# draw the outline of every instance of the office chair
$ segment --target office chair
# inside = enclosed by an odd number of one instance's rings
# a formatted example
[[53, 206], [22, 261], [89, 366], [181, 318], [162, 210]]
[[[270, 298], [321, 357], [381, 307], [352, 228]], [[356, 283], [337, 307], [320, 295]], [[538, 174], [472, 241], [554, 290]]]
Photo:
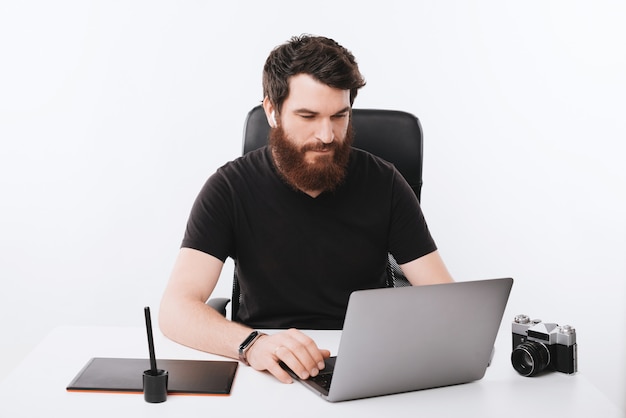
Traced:
[[[423, 139], [421, 126], [418, 119], [410, 113], [399, 111], [371, 109], [352, 109], [352, 119], [354, 134], [353, 146], [367, 151], [392, 163], [407, 181], [417, 197], [420, 201], [422, 183]], [[243, 145], [243, 154], [265, 146], [268, 142], [269, 126], [262, 106], [258, 105], [249, 112], [244, 124]], [[235, 259], [235, 272], [233, 281], [232, 298], [212, 298], [206, 303], [226, 317], [226, 305], [231, 301], [231, 318], [236, 318], [240, 300], [240, 293]], [[394, 258], [389, 253], [385, 282], [388, 287], [410, 286]]]

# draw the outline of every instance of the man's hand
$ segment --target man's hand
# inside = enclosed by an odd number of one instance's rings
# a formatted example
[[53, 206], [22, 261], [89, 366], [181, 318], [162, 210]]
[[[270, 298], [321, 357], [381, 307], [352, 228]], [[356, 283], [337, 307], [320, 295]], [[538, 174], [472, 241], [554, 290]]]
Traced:
[[330, 357], [330, 351], [319, 349], [312, 339], [297, 329], [289, 329], [289, 330], [271, 335], [266, 335], [259, 338], [250, 348], [247, 354], [247, 359], [251, 367], [260, 371], [267, 370], [279, 380], [284, 383], [292, 383], [292, 378], [279, 364], [280, 360], [302, 379], [317, 375], [324, 366], [324, 359]]

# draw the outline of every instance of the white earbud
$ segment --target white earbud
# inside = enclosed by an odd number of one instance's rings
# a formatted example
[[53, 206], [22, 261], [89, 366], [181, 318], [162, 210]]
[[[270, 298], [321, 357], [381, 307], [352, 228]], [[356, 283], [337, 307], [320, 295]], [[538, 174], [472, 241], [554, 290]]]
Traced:
[[272, 121], [273, 123], [273, 127], [276, 128], [277, 126], [277, 122], [275, 116], [275, 111], [272, 111], [270, 116], [271, 116]]

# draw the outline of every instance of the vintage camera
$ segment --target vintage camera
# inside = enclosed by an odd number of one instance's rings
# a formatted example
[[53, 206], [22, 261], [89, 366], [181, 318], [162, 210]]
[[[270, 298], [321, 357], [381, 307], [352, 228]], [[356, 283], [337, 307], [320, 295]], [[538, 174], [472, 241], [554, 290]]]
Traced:
[[545, 323], [540, 320], [532, 320], [526, 315], [517, 315], [512, 324], [513, 351], [511, 355], [511, 362], [516, 371], [524, 376], [534, 376], [545, 370], [552, 370], [569, 374], [577, 373], [577, 354], [576, 333], [574, 328], [568, 325], [560, 326], [554, 323]]

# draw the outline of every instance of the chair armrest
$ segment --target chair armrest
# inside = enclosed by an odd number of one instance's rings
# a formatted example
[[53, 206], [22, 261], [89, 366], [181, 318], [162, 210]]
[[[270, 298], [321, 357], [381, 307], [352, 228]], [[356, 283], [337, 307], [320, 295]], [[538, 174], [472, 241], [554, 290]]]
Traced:
[[230, 299], [228, 298], [211, 298], [205, 303], [217, 311], [222, 314], [222, 316], [226, 317], [226, 307], [230, 301]]

